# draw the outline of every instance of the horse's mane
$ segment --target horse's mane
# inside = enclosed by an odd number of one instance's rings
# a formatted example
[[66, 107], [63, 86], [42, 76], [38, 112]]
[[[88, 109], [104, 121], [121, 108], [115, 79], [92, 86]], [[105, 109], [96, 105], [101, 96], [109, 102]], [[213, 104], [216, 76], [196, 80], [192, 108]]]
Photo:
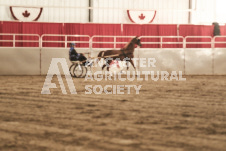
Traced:
[[132, 42], [134, 38], [133, 38], [129, 41], [131, 42], [129, 42], [121, 49], [125, 49], [128, 48], [128, 47]]

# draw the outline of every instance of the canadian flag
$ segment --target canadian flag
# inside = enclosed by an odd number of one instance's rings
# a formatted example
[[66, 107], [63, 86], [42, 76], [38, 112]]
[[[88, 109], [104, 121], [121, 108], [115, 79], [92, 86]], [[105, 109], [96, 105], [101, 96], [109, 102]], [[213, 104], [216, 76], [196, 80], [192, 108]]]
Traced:
[[41, 15], [43, 8], [39, 7], [26, 7], [14, 6], [10, 6], [10, 10], [11, 14], [15, 20], [24, 21], [37, 21]]
[[130, 21], [134, 23], [143, 24], [152, 23], [155, 18], [156, 14], [156, 10], [146, 10], [142, 11], [132, 10], [127, 10], [128, 18], [129, 16]]

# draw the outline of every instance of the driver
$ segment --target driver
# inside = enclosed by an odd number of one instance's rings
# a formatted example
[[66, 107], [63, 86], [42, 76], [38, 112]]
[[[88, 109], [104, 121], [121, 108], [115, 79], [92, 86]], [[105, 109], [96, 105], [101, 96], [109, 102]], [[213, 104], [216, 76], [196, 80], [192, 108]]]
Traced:
[[76, 44], [74, 43], [70, 43], [69, 56], [70, 61], [80, 61], [84, 63], [84, 65], [85, 65], [87, 58], [83, 55], [85, 54], [79, 53], [77, 53], [77, 51], [75, 49]]

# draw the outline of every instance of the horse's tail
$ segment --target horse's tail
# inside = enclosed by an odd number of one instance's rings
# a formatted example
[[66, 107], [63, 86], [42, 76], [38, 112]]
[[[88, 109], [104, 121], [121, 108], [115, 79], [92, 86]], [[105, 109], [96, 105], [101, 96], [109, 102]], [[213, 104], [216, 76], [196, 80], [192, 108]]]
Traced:
[[106, 51], [100, 51], [97, 57], [98, 57], [97, 62], [102, 58], [104, 57], [104, 52]]

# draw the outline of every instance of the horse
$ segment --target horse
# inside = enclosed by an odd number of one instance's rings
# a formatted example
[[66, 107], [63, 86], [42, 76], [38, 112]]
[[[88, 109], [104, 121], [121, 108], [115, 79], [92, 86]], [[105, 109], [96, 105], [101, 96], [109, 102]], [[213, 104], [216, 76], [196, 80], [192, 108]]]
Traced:
[[[105, 63], [102, 67], [102, 71], [107, 65], [107, 71], [109, 71], [109, 66], [113, 60], [118, 60], [124, 61], [126, 60], [127, 67], [127, 71], [129, 68], [128, 63], [130, 62], [135, 70], [137, 70], [136, 69], [133, 62], [132, 58], [134, 58], [134, 53], [135, 45], [142, 46], [139, 38], [136, 35], [136, 37], [131, 39], [124, 47], [119, 50], [112, 50], [100, 51], [98, 55], [98, 58], [104, 58], [106, 61], [106, 65]], [[109, 58], [111, 59], [108, 59]]]

